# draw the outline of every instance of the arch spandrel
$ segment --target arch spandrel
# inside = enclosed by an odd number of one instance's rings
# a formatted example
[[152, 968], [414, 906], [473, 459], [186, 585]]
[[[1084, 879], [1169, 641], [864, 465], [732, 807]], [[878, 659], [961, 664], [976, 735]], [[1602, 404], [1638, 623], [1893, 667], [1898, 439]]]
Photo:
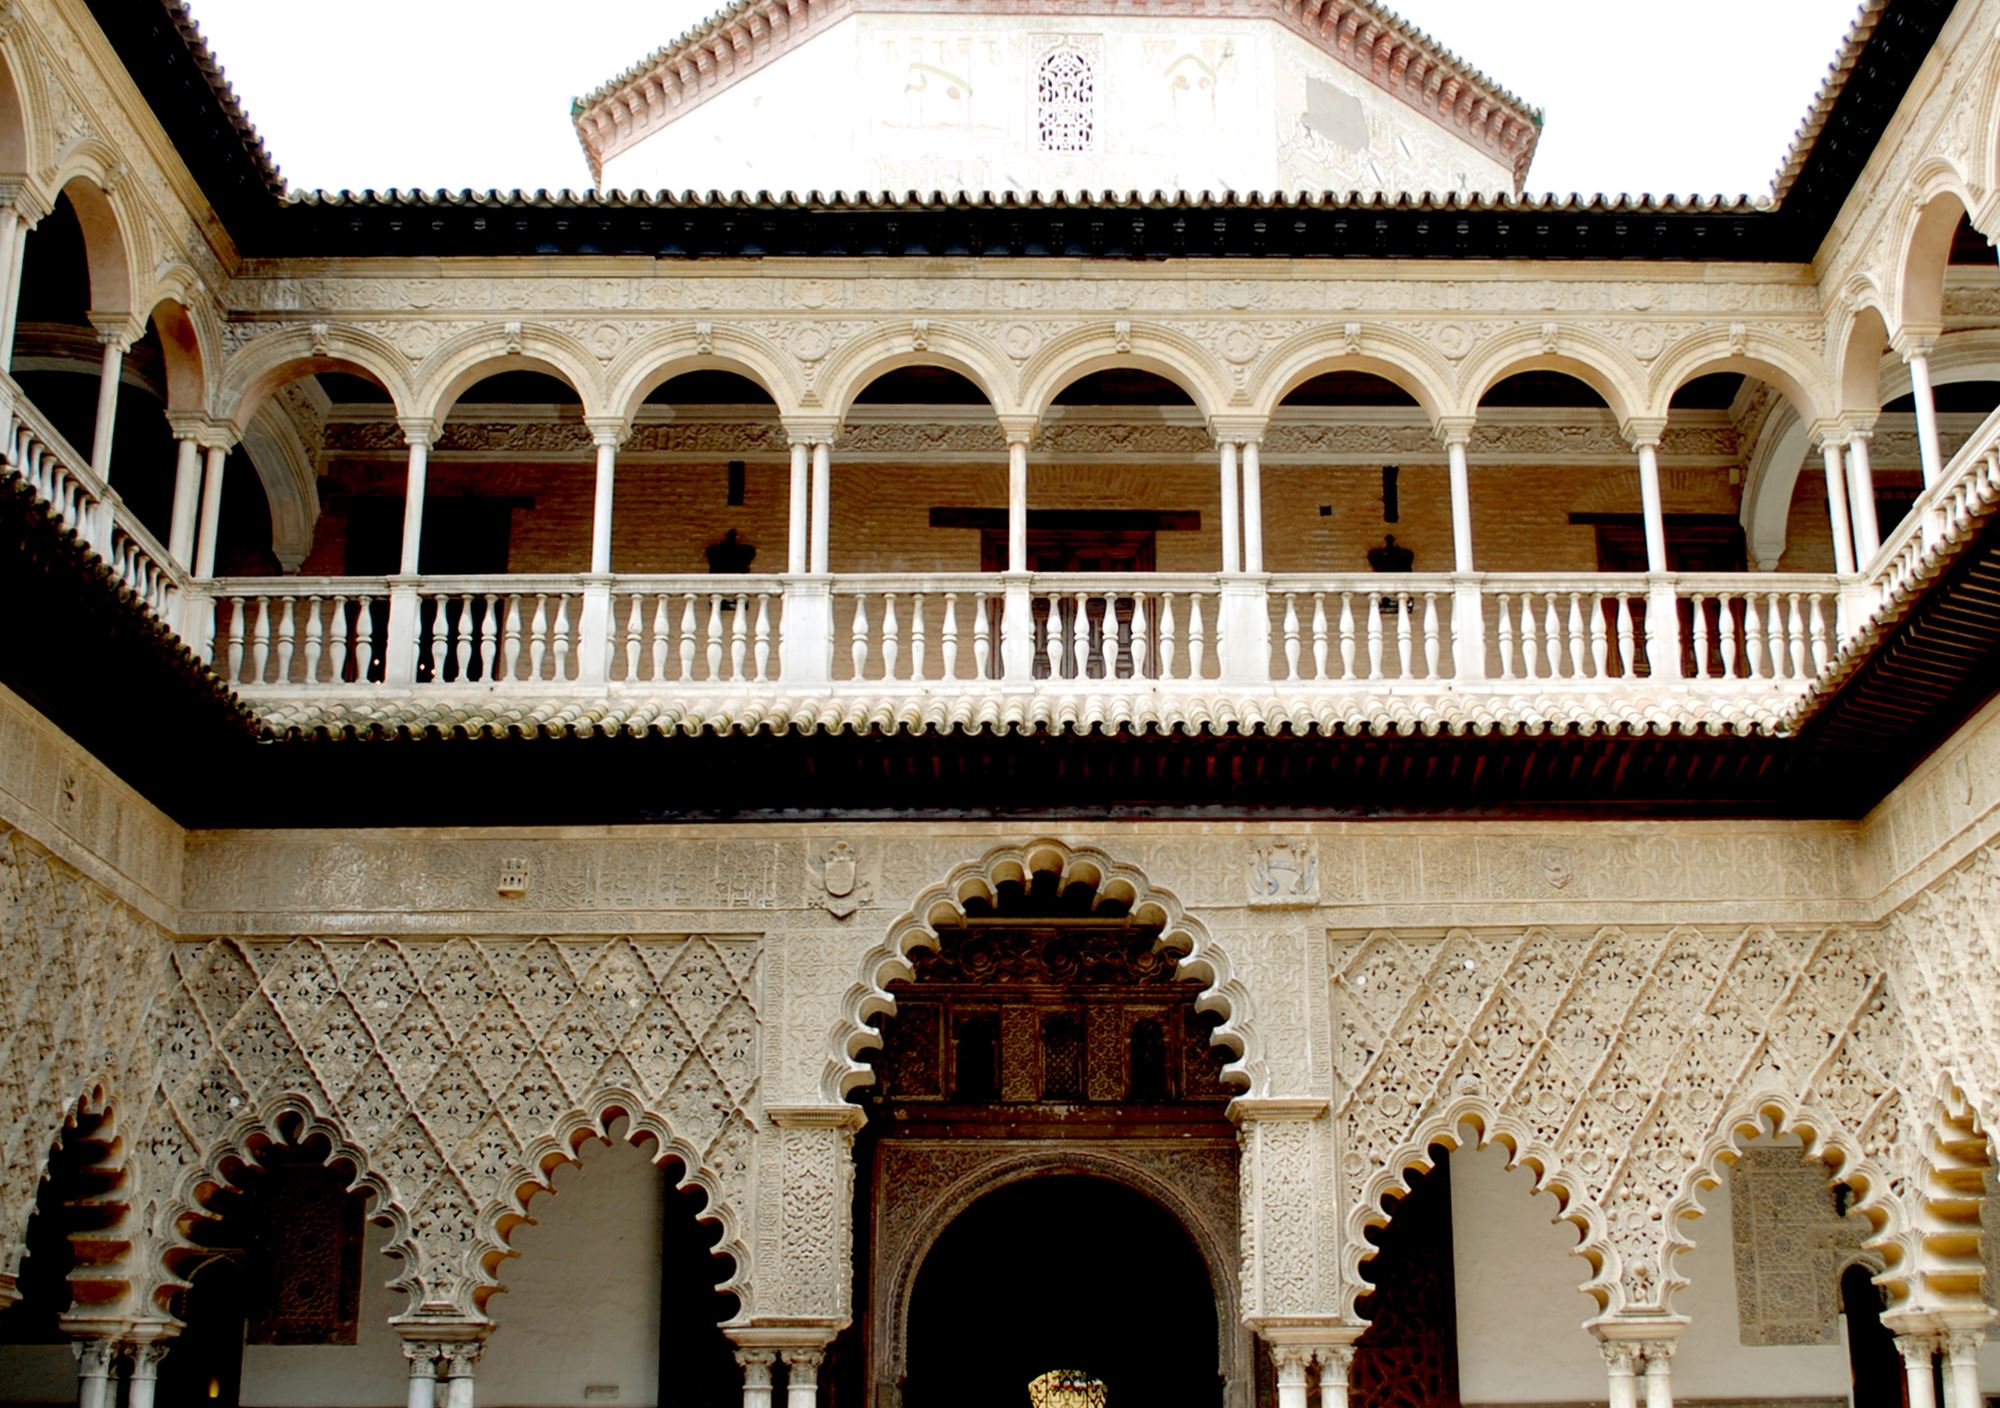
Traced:
[[844, 999], [821, 1080], [820, 1097], [828, 1103], [841, 1101], [874, 1079], [861, 1054], [881, 1043], [876, 1018], [894, 1013], [896, 1005], [888, 984], [913, 977], [912, 952], [940, 946], [939, 926], [963, 922], [970, 899], [993, 903], [1002, 884], [1024, 883], [1039, 875], [1053, 875], [1060, 890], [1081, 884], [1122, 905], [1135, 923], [1160, 926], [1159, 948], [1180, 951], [1178, 973], [1204, 984], [1196, 1009], [1222, 1017], [1213, 1039], [1235, 1053], [1222, 1074], [1245, 1095], [1261, 1095], [1268, 1085], [1263, 1049], [1256, 1033], [1252, 996], [1236, 977], [1227, 954], [1201, 921], [1187, 914], [1177, 896], [1155, 885], [1144, 872], [1094, 847], [1073, 847], [1059, 840], [1045, 839], [991, 850], [978, 860], [963, 862], [917, 896], [908, 911], [890, 925], [886, 939], [863, 955], [858, 978]]

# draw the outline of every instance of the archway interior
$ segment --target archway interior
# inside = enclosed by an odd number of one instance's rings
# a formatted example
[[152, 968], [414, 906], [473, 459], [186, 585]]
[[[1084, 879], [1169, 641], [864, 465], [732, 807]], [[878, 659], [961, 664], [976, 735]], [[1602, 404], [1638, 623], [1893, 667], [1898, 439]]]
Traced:
[[1049, 1174], [1005, 1186], [979, 1199], [946, 1228], [924, 1261], [911, 1303], [909, 1372], [903, 1402], [911, 1408], [1024, 1408], [1028, 1381], [1051, 1369], [1080, 1370], [1106, 1384], [1110, 1404], [1208, 1405], [1220, 1402], [1215, 1295], [1200, 1255], [1177, 1219], [1142, 1193], [1101, 1178]]
[[[1235, 1303], [1229, 1254], [1237, 1242], [1237, 1150], [1221, 1073], [1230, 1053], [1210, 1043], [1217, 1019], [1194, 1009], [1202, 984], [1177, 977], [1177, 954], [1161, 944], [1161, 930], [1091, 883], [1039, 870], [965, 902], [962, 920], [938, 925], [939, 948], [912, 954], [913, 977], [890, 984], [898, 1010], [883, 1022], [873, 1084], [855, 1094], [869, 1115], [857, 1146], [857, 1237], [864, 1274], [864, 1355], [843, 1354], [843, 1391], [867, 1402], [907, 1374], [905, 1408], [964, 1403], [1025, 1405], [1027, 1380], [1050, 1369], [1088, 1369], [1112, 1387], [1111, 1403], [1219, 1403], [1222, 1375], [1247, 1385], [1252, 1353], [1240, 1323], [1217, 1316]], [[1172, 1214], [1132, 1188], [1165, 1186], [1184, 1196]], [[941, 1196], [933, 1169], [946, 1160], [957, 1188], [999, 1191]]]
[[92, 1295], [110, 1296], [121, 1287], [93, 1282], [87, 1256], [94, 1249], [108, 1250], [97, 1236], [113, 1227], [122, 1210], [114, 1200], [122, 1174], [106, 1164], [112, 1136], [107, 1116], [83, 1111], [72, 1118], [50, 1154], [27, 1229], [26, 1250], [15, 1284], [19, 1299], [0, 1314], [0, 1397], [17, 1401], [59, 1401], [75, 1395], [77, 1368], [61, 1323], [67, 1313], [90, 1314]]
[[1394, 1204], [1390, 1222], [1368, 1233], [1376, 1249], [1360, 1270], [1371, 1289], [1357, 1300], [1357, 1311], [1371, 1322], [1358, 1344], [1351, 1374], [1353, 1408], [1457, 1408], [1460, 1398], [1450, 1158], [1444, 1146], [1431, 1147], [1432, 1168], [1409, 1175], [1410, 1192]]

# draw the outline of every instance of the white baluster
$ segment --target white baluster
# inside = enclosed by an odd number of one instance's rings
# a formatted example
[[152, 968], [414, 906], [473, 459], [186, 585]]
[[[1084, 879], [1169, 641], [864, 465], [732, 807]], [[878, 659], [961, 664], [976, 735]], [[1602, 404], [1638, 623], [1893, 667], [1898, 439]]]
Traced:
[[501, 678], [511, 682], [517, 679], [523, 643], [523, 626], [520, 594], [509, 593], [507, 599], [501, 670]]
[[553, 628], [552, 648], [555, 680], [566, 681], [570, 678], [568, 667], [570, 655], [570, 636], [569, 595], [565, 593], [557, 596], [557, 605]]
[[881, 651], [883, 663], [883, 679], [888, 682], [898, 679], [898, 664], [900, 652], [899, 627], [896, 592], [886, 593], [881, 630]]
[[1315, 591], [1311, 630], [1312, 637], [1311, 650], [1315, 679], [1323, 681], [1327, 678], [1328, 644], [1328, 625], [1325, 607], [1325, 593]]
[[1552, 591], [1544, 594], [1544, 611], [1543, 634], [1548, 677], [1553, 679], [1561, 676], [1564, 648], [1561, 627], [1559, 594]]
[[547, 652], [547, 594], [536, 594], [535, 607], [529, 624], [527, 641], [529, 666], [528, 678], [533, 681], [540, 681], [544, 678], [543, 667]]
[[321, 666], [324, 650], [324, 625], [321, 618], [322, 600], [318, 595], [309, 595], [306, 601], [307, 610], [303, 658], [303, 678], [307, 684], [321, 683]]
[[283, 599], [278, 627], [275, 681], [282, 683], [290, 682], [295, 640], [295, 614], [296, 602], [293, 597], [287, 596]]
[[461, 684], [469, 680], [475, 645], [476, 622], [474, 608], [476, 598], [472, 593], [466, 593], [461, 597], [455, 653], [456, 678]]
[[356, 626], [354, 653], [356, 668], [356, 681], [361, 682], [374, 680], [373, 615], [371, 605], [365, 598], [355, 602]]
[[1631, 599], [1628, 594], [1621, 592], [1616, 595], [1616, 634], [1620, 677], [1633, 678], [1636, 674], [1636, 634]]
[[1501, 680], [1510, 681], [1514, 679], [1514, 631], [1510, 613], [1508, 593], [1500, 592], [1497, 596], [1497, 610], [1496, 637], [1498, 642]]
[[432, 598], [420, 598], [421, 603], [430, 607], [430, 634], [428, 656], [430, 667], [430, 677], [433, 682], [442, 683], [446, 679], [444, 666], [448, 642], [448, 598], [443, 596]]
[[651, 656], [652, 678], [655, 683], [665, 682], [669, 676], [670, 636], [670, 594], [663, 592], [656, 596], [651, 628], [647, 644]]
[[1788, 634], [1790, 646], [1791, 678], [1807, 678], [1810, 673], [1806, 628], [1800, 592], [1791, 592], [1789, 596]]
[[489, 592], [484, 596], [485, 609], [484, 622], [481, 634], [481, 676], [484, 681], [490, 683], [496, 678], [496, 673], [501, 634], [501, 604], [498, 594]]
[[1356, 633], [1356, 624], [1353, 612], [1353, 593], [1342, 591], [1340, 598], [1339, 627], [1339, 652], [1343, 679], [1350, 680], [1355, 679], [1355, 663], [1357, 650]]
[[1756, 593], [1744, 591], [1744, 664], [1748, 678], [1761, 681], [1764, 676], [1764, 619], [1756, 606]]
[[[327, 682], [340, 683], [346, 680], [348, 668], [354, 664], [355, 631], [351, 627], [347, 611], [348, 601], [344, 595], [337, 594], [331, 599], [327, 625]], [[366, 674], [357, 669], [355, 680], [365, 680]]]
[[928, 680], [927, 642], [926, 633], [926, 595], [917, 591], [912, 598], [909, 638], [909, 677], [912, 681], [923, 682]]
[[1541, 638], [1534, 599], [1530, 593], [1522, 592], [1519, 602], [1519, 629], [1523, 660], [1523, 677], [1532, 680], [1540, 677], [1539, 667]]
[[262, 683], [266, 681], [270, 649], [270, 640], [274, 627], [271, 597], [259, 596], [255, 598], [257, 609], [251, 648], [252, 658], [251, 683]]
[[226, 651], [226, 681], [232, 685], [242, 683], [242, 666], [245, 654], [247, 629], [248, 598], [237, 597], [232, 600], [231, 605], [229, 634]]
[[729, 634], [729, 678], [739, 682], [744, 679], [748, 653], [750, 626], [748, 597], [736, 597], [731, 615]]
[[711, 682], [722, 678], [724, 651], [724, 631], [722, 619], [722, 608], [723, 596], [719, 593], [711, 593], [709, 597], [709, 608], [705, 630], [705, 652], [706, 679]]
[[852, 678], [858, 681], [866, 678], [865, 666], [869, 648], [869, 626], [865, 593], [856, 593], [850, 651], [852, 667]]
[[1282, 626], [1284, 657], [1287, 664], [1283, 680], [1296, 681], [1299, 677], [1300, 644], [1300, 629], [1295, 593], [1285, 592], [1284, 597], [1284, 610]]
[[1425, 592], [1424, 597], [1423, 654], [1425, 677], [1434, 680], [1439, 677], [1442, 645], [1440, 622], [1436, 592]]
[[1589, 671], [1588, 655], [1589, 643], [1586, 633], [1581, 593], [1573, 591], [1569, 594], [1567, 629], [1568, 653], [1568, 674], [1571, 679], [1587, 678]]
[[768, 592], [760, 592], [755, 599], [757, 612], [755, 624], [754, 651], [754, 677], [757, 682], [763, 682], [769, 679], [768, 671], [772, 648], [772, 629], [770, 616], [772, 599]]
[[975, 593], [973, 608], [973, 649], [974, 679], [988, 679], [991, 653], [989, 596], [984, 592]]
[[1697, 592], [1692, 595], [1692, 648], [1693, 662], [1692, 677], [1698, 679], [1707, 678], [1709, 674], [1709, 629], [1706, 611], [1707, 599], [1704, 593]]
[[1177, 654], [1176, 624], [1172, 593], [1161, 593], [1159, 609], [1159, 646], [1157, 668], [1157, 677], [1163, 680], [1175, 679], [1174, 670]]
[[1378, 680], [1382, 679], [1382, 669], [1384, 634], [1380, 618], [1387, 595], [1370, 591], [1366, 596], [1367, 626], [1366, 648], [1369, 680]]
[[1738, 652], [1737, 633], [1737, 615], [1739, 607], [1732, 597], [1726, 594], [1718, 598], [1718, 612], [1717, 629], [1721, 666], [1721, 677], [1725, 679], [1735, 679]]
[[637, 682], [640, 678], [644, 599], [640, 593], [633, 593], [628, 599], [623, 641], [625, 669], [623, 679], [628, 682]]
[[684, 594], [677, 648], [679, 667], [678, 682], [691, 683], [695, 677], [695, 656], [697, 647], [698, 625], [697, 609], [698, 597], [694, 592]]
[[1071, 623], [1071, 645], [1070, 662], [1072, 669], [1071, 678], [1079, 680], [1087, 678], [1089, 673], [1089, 637], [1088, 596], [1080, 591], [1075, 597], [1074, 613]]
[[1394, 598], [1396, 607], [1395, 616], [1397, 647], [1397, 678], [1406, 680], [1414, 676], [1413, 659], [1413, 628], [1414, 598], [1410, 594], [1398, 592]]
[[1767, 594], [1765, 651], [1770, 670], [1770, 677], [1774, 679], [1782, 678], [1785, 674], [1786, 636], [1782, 610], [1782, 598], [1780, 593], [1774, 591]]
[[1188, 655], [1189, 665], [1187, 679], [1199, 679], [1205, 677], [1206, 665], [1206, 633], [1200, 593], [1189, 593]]
[[1815, 677], [1824, 672], [1831, 658], [1831, 649], [1823, 596], [1815, 592], [1809, 599], [1809, 629], [1811, 670]]
[[1147, 601], [1143, 593], [1132, 596], [1132, 608], [1130, 620], [1132, 679], [1145, 679], [1153, 677], [1148, 673], [1150, 649], [1150, 633], [1148, 627]]
[[944, 608], [941, 630], [942, 679], [948, 681], [957, 679], [958, 648], [958, 626], [956, 608], [956, 592], [947, 592], [944, 596]]

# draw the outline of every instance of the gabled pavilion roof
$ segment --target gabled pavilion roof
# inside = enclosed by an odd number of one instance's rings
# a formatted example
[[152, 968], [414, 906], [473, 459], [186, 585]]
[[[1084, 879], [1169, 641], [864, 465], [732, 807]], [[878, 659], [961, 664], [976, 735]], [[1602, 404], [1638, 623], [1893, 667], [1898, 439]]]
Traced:
[[1518, 190], [1541, 133], [1542, 114], [1376, 0], [738, 0], [572, 104], [572, 118], [594, 177], [601, 180], [603, 161], [805, 42], [838, 20], [861, 12], [981, 14], [1044, 17], [1095, 16], [1198, 18], [1266, 17], [1277, 20], [1380, 88], [1510, 167]]

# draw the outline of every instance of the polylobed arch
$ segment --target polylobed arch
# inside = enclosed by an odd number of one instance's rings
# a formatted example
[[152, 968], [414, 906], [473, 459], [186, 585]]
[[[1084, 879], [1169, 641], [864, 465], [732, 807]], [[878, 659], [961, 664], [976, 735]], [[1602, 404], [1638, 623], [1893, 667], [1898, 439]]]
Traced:
[[1874, 1230], [1865, 1247], [1880, 1257], [1884, 1269], [1875, 1277], [1893, 1307], [1908, 1297], [1910, 1287], [1907, 1248], [1910, 1219], [1891, 1174], [1873, 1161], [1831, 1115], [1785, 1093], [1769, 1090], [1742, 1098], [1686, 1174], [1663, 1219], [1660, 1299], [1668, 1307], [1674, 1294], [1691, 1284], [1676, 1268], [1680, 1254], [1695, 1245], [1687, 1231], [1704, 1213], [1699, 1194], [1720, 1184], [1728, 1166], [1740, 1159], [1747, 1141], [1761, 1135], [1799, 1138], [1801, 1158], [1825, 1164], [1829, 1183], [1843, 1183], [1854, 1193], [1854, 1210], [1865, 1216]]
[[[706, 1166], [699, 1151], [674, 1133], [667, 1118], [649, 1109], [637, 1091], [606, 1086], [593, 1093], [583, 1105], [525, 1143], [520, 1160], [504, 1181], [510, 1190], [478, 1214], [479, 1255], [464, 1309], [483, 1318], [489, 1298], [503, 1290], [496, 1271], [506, 1258], [519, 1254], [511, 1244], [512, 1233], [534, 1220], [528, 1205], [540, 1193], [554, 1194], [553, 1171], [563, 1164], [581, 1165], [581, 1146], [593, 1139], [609, 1145], [616, 1137], [642, 1149], [649, 1140], [656, 1146], [651, 1162], [667, 1171], [675, 1191], [698, 1187], [707, 1200], [696, 1221], [718, 1225], [722, 1231], [714, 1254], [730, 1258], [732, 1270], [715, 1288], [719, 1294], [734, 1296], [739, 1308], [728, 1324], [746, 1323], [752, 1314], [752, 1260], [742, 1234], [741, 1213], [721, 1194], [721, 1172]], [[733, 1171], [747, 1189], [748, 1147], [730, 1153], [747, 1166]], [[622, 1121], [625, 1129], [614, 1135], [612, 1127]], [[667, 1167], [678, 1165], [678, 1177]]]
[[1079, 1149], [1053, 1145], [988, 1161], [934, 1191], [917, 1233], [899, 1247], [897, 1262], [888, 1269], [888, 1286], [877, 1292], [878, 1324], [886, 1326], [886, 1343], [879, 1356], [891, 1382], [908, 1363], [909, 1313], [918, 1278], [943, 1233], [964, 1213], [993, 1192], [1042, 1177], [1066, 1175], [1093, 1178], [1123, 1188], [1153, 1202], [1181, 1225], [1207, 1270], [1217, 1309], [1218, 1361], [1226, 1377], [1233, 1377], [1232, 1369], [1247, 1378], [1247, 1366], [1234, 1365], [1237, 1338], [1242, 1330], [1241, 1295], [1238, 1283], [1239, 1247], [1220, 1241], [1180, 1187], [1138, 1162], [1109, 1149]]
[[1604, 1215], [1580, 1193], [1580, 1183], [1550, 1153], [1533, 1147], [1525, 1128], [1503, 1111], [1476, 1097], [1461, 1097], [1423, 1121], [1365, 1182], [1350, 1207], [1342, 1245], [1339, 1310], [1343, 1320], [1361, 1322], [1356, 1303], [1369, 1289], [1359, 1270], [1375, 1253], [1366, 1233], [1393, 1221], [1395, 1205], [1412, 1192], [1412, 1175], [1429, 1174], [1436, 1166], [1432, 1148], [1483, 1150], [1498, 1146], [1505, 1154], [1507, 1171], [1525, 1167], [1535, 1176], [1531, 1193], [1549, 1193], [1561, 1209], [1555, 1220], [1570, 1224], [1579, 1236], [1569, 1253], [1585, 1261], [1591, 1272], [1576, 1288], [1596, 1301], [1601, 1311], [1610, 1309], [1611, 1293], [1605, 1274]]
[[[89, 1151], [76, 1171], [93, 1173], [101, 1190], [86, 1200], [106, 1225], [91, 1236], [70, 1231], [67, 1235], [70, 1264], [66, 1279], [72, 1306], [95, 1308], [116, 1304], [126, 1293], [124, 1224], [131, 1210], [123, 1194], [126, 1152], [118, 1126], [118, 1109], [103, 1083], [90, 1083], [81, 1095], [64, 1103], [55, 1131], [42, 1145], [43, 1163], [20, 1221], [8, 1231], [5, 1262], [0, 1264], [0, 1309], [14, 1300], [33, 1223], [40, 1214], [41, 1189], [49, 1181], [56, 1152], [65, 1145], [80, 1145]], [[73, 1199], [76, 1189], [64, 1189], [64, 1194]], [[72, 1208], [86, 1204], [69, 1201], [65, 1205]]]
[[1081, 330], [1055, 340], [1026, 365], [1022, 373], [1021, 411], [1038, 419], [1045, 417], [1061, 392], [1076, 381], [1097, 372], [1122, 369], [1150, 372], [1176, 385], [1189, 396], [1204, 420], [1225, 411], [1231, 399], [1226, 380], [1206, 350], [1182, 333], [1169, 329], [1133, 325], [1114, 338], [1103, 329]]
[[1986, 1240], [1996, 1233], [1988, 1224], [2000, 1211], [1985, 1204], [1985, 1180], [2000, 1160], [1985, 1120], [1954, 1078], [1947, 1072], [1936, 1079], [1919, 1134], [1917, 1181], [1913, 1200], [1922, 1210], [1911, 1237], [1912, 1269], [1910, 1279], [1922, 1309], [1980, 1312], [2000, 1296], [2000, 1288], [1984, 1284]]
[[1268, 418], [1301, 386], [1321, 375], [1347, 372], [1367, 374], [1388, 382], [1409, 394], [1434, 425], [1445, 413], [1443, 408], [1451, 402], [1451, 378], [1414, 339], [1386, 333], [1366, 333], [1353, 351], [1328, 352], [1328, 330], [1321, 329], [1294, 339], [1275, 350], [1258, 380], [1263, 389], [1252, 397], [1254, 414]]
[[1228, 956], [1172, 893], [1155, 885], [1142, 871], [1092, 847], [1072, 847], [1059, 840], [1048, 838], [993, 849], [979, 860], [963, 862], [915, 898], [909, 910], [890, 925], [885, 941], [865, 954], [857, 981], [846, 995], [822, 1077], [820, 1095], [829, 1102], [841, 1101], [874, 1079], [872, 1068], [859, 1058], [882, 1041], [875, 1019], [896, 1012], [890, 982], [915, 978], [911, 955], [918, 948], [937, 949], [941, 944], [938, 926], [952, 927], [966, 921], [968, 901], [996, 902], [1002, 884], [1029, 884], [1036, 875], [1051, 875], [1060, 893], [1079, 885], [1090, 887], [1099, 901], [1121, 905], [1135, 924], [1159, 926], [1158, 949], [1180, 951], [1178, 974], [1204, 983], [1195, 1008], [1222, 1018], [1212, 1039], [1228, 1047], [1237, 1057], [1224, 1067], [1223, 1076], [1245, 1095], [1262, 1095], [1268, 1083], [1261, 1044], [1255, 1033], [1250, 995], [1233, 976]]
[[[221, 1189], [244, 1190], [239, 1178], [244, 1169], [259, 1167], [259, 1152], [277, 1145], [297, 1150], [324, 1147], [323, 1167], [343, 1165], [354, 1171], [347, 1190], [365, 1192], [369, 1198], [368, 1218], [390, 1227], [389, 1253], [401, 1259], [402, 1272], [389, 1288], [410, 1294], [412, 1310], [418, 1305], [417, 1262], [408, 1213], [394, 1198], [388, 1181], [372, 1169], [368, 1158], [337, 1115], [323, 1113], [302, 1095], [283, 1095], [238, 1118], [180, 1177], [174, 1187], [153, 1193], [162, 1200], [154, 1224], [159, 1238], [143, 1289], [142, 1312], [171, 1318], [173, 1296], [188, 1288], [194, 1268], [205, 1255], [190, 1234], [196, 1224], [219, 1216], [208, 1204]], [[162, 1107], [155, 1118], [171, 1119]]]
[[1943, 323], [1943, 293], [1952, 242], [1961, 221], [1966, 217], [1967, 208], [1959, 193], [1942, 182], [1933, 182], [1937, 187], [1919, 203], [1901, 245], [1894, 291], [1894, 330], [1936, 331]]

